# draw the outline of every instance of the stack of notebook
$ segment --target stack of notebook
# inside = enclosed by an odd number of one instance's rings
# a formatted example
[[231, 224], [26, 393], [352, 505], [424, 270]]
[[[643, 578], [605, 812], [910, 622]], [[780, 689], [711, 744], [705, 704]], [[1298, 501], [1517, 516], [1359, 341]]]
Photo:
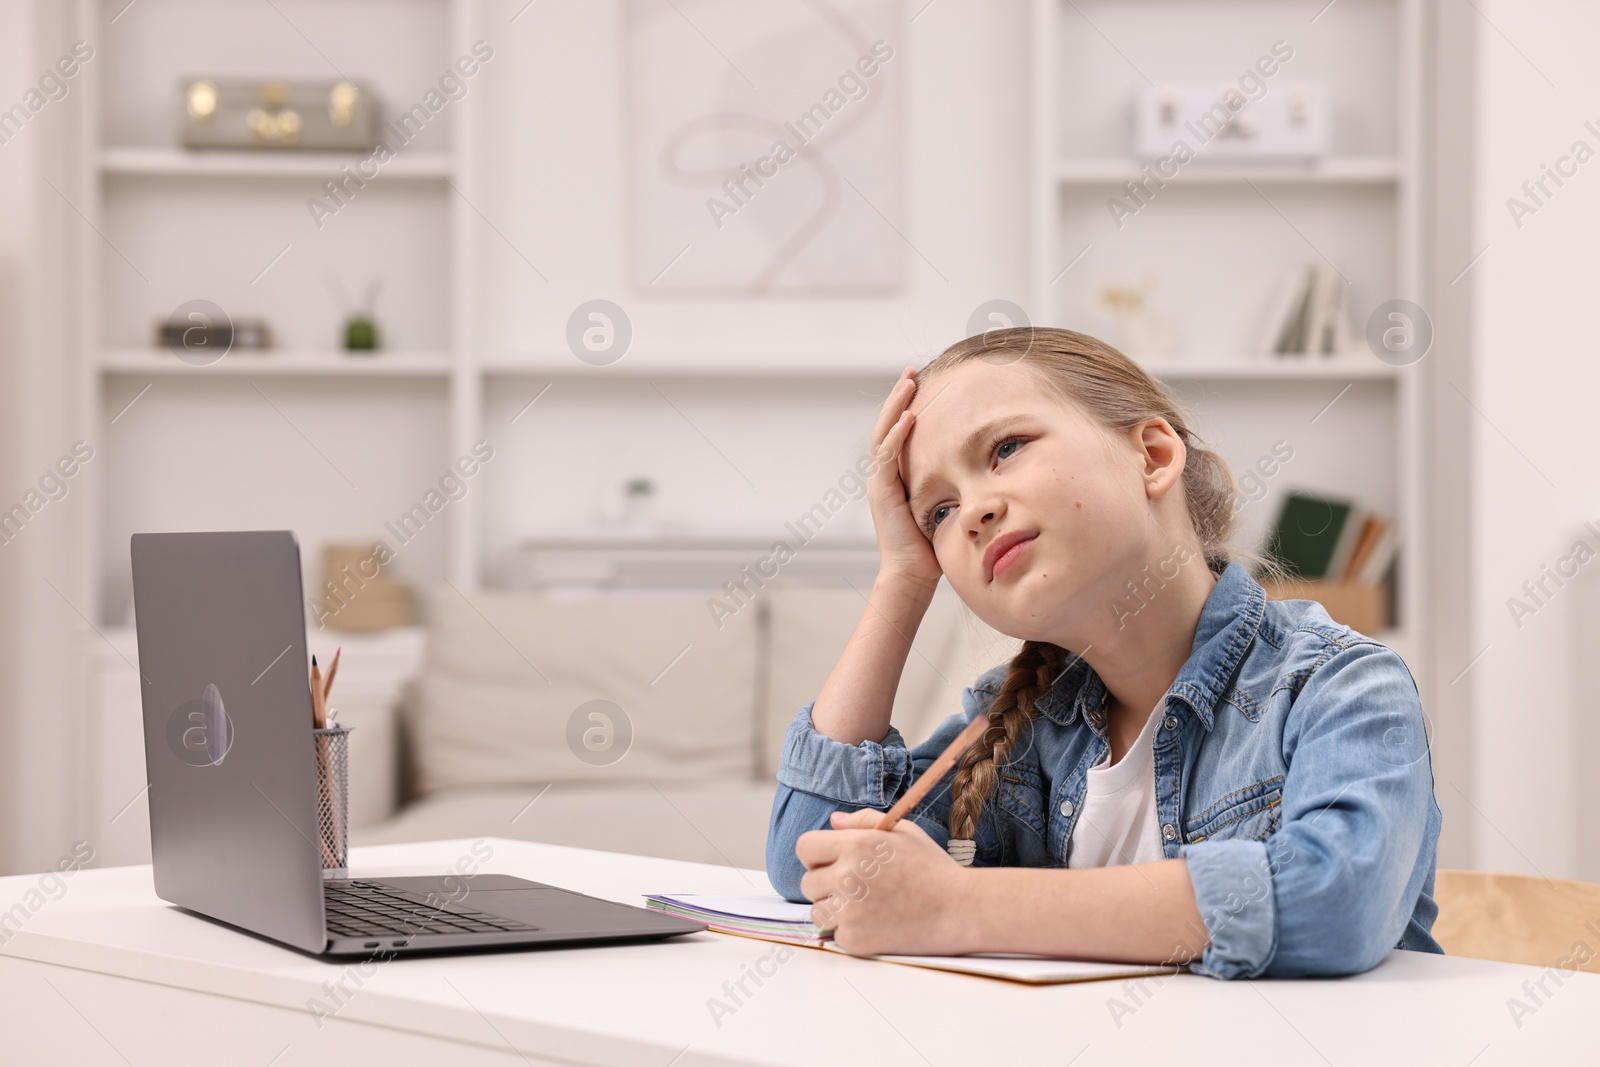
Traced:
[[[810, 920], [811, 904], [790, 902], [777, 895], [741, 896], [697, 894], [647, 894], [646, 907], [705, 923], [713, 931], [854, 955], [834, 944], [830, 930], [819, 929]], [[1173, 973], [1184, 968], [1170, 965], [1116, 963], [1022, 954], [979, 953], [962, 956], [900, 955], [857, 956], [864, 958], [1036, 984], [1058, 983]]]
[[823, 931], [810, 921], [811, 905], [807, 903], [794, 903], [775, 895], [770, 897], [693, 894], [646, 895], [647, 907], [703, 923], [715, 931], [814, 947], [818, 947], [831, 938], [831, 931]]

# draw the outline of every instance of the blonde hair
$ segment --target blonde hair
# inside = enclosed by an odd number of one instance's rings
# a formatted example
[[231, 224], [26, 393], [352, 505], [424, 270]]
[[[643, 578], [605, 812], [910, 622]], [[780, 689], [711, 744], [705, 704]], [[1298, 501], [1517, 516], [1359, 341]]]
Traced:
[[[1110, 430], [1127, 432], [1149, 417], [1164, 417], [1183, 442], [1187, 453], [1182, 479], [1188, 513], [1207, 565], [1216, 573], [1237, 556], [1261, 563], [1260, 557], [1231, 545], [1237, 496], [1230, 466], [1189, 431], [1188, 417], [1176, 399], [1138, 364], [1113, 347], [1093, 337], [1063, 328], [1024, 327], [994, 330], [956, 342], [915, 375], [919, 394], [932, 376], [980, 358], [1029, 366], [1052, 392], [1080, 408]], [[958, 763], [953, 784], [949, 828], [952, 839], [972, 839], [982, 804], [995, 789], [998, 771], [1034, 714], [1034, 702], [1051, 686], [1074, 654], [1049, 642], [1027, 641], [1011, 661], [1005, 679], [986, 712], [992, 726]]]

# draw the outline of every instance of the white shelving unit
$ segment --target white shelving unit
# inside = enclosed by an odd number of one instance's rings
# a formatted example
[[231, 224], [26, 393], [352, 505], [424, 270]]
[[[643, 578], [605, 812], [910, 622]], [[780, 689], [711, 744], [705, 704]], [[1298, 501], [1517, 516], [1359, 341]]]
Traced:
[[[80, 234], [79, 353], [82, 407], [99, 433], [79, 586], [89, 594], [81, 612], [91, 622], [81, 734], [92, 746], [83, 766], [69, 767], [68, 804], [104, 862], [139, 862], [149, 857], [145, 805], [139, 801], [136, 652], [128, 611], [127, 534], [138, 528], [292, 527], [301, 533], [308, 593], [315, 592], [321, 542], [364, 530], [379, 537], [382, 513], [399, 514], [480, 437], [483, 378], [476, 362], [479, 274], [475, 108], [451, 106], [359, 191], [350, 211], [315, 225], [303, 202], [367, 153], [183, 150], [176, 125], [180, 79], [207, 74], [334, 79], [346, 76], [373, 86], [388, 117], [418, 97], [483, 34], [478, 0], [351, 0], [331, 7], [308, 0], [283, 0], [273, 5], [146, 0], [124, 17], [125, 0], [76, 0], [75, 18], [98, 52], [79, 77], [87, 101], [74, 154], [80, 170], [64, 191], [89, 223]], [[235, 317], [265, 317], [280, 346], [265, 352], [236, 350], [212, 365], [196, 366], [151, 343], [156, 324], [186, 299], [211, 299]], [[348, 702], [358, 706], [413, 672], [422, 657], [422, 632], [409, 627], [379, 635], [312, 634], [314, 642], [347, 645]], [[477, 497], [455, 501], [423, 547], [403, 550], [418, 586], [447, 577], [465, 590], [479, 583], [475, 543]], [[327, 290], [334, 275], [349, 292], [382, 275], [387, 297], [375, 310], [387, 343], [375, 354], [336, 349], [341, 313]], [[371, 454], [362, 471], [329, 460], [328, 442], [358, 442], [341, 454]], [[337, 66], [302, 30], [339, 45]], [[328, 515], [311, 499], [331, 497], [344, 505]], [[379, 18], [386, 30], [378, 39], [366, 32]], [[241, 261], [260, 264], [235, 277]], [[367, 745], [384, 743], [371, 727]]]
[[[385, 118], [426, 90], [483, 32], [476, 0], [356, 0], [333, 9], [299, 0], [260, 10], [236, 3], [196, 7], [173, 0], [147, 0], [138, 17], [109, 22], [123, 7], [112, 0], [79, 0], [76, 15], [101, 52], [83, 71], [92, 88], [83, 144], [85, 211], [94, 229], [84, 243], [82, 359], [86, 409], [120, 421], [109, 433], [137, 440], [129, 451], [143, 456], [142, 481], [161, 482], [149, 459], [176, 455], [165, 417], [215, 406], [226, 419], [230, 408], [262, 396], [312, 449], [319, 434], [300, 417], [307, 408], [342, 406], [361, 431], [382, 440], [398, 415], [424, 419], [428, 447], [407, 446], [418, 492], [478, 439], [482, 377], [474, 357], [479, 254], [475, 242], [474, 108], [452, 107], [358, 190], [350, 226], [337, 214], [317, 226], [302, 203], [367, 153], [186, 150], [178, 146], [178, 87], [182, 78], [217, 72], [334, 79], [345, 75], [375, 86]], [[235, 317], [262, 315], [281, 345], [266, 352], [235, 350], [213, 365], [196, 366], [150, 344], [155, 324], [185, 299], [212, 299]], [[127, 586], [115, 562], [129, 523], [115, 491], [95, 502], [90, 618], [103, 627], [116, 627], [126, 616]], [[376, 308], [380, 328], [396, 326], [379, 353], [348, 353], [334, 348], [340, 315], [326, 291], [332, 285], [358, 293], [366, 277], [384, 276], [391, 303]], [[417, 565], [417, 578], [475, 585], [480, 575], [472, 549], [476, 501], [467, 499], [449, 511], [441, 545]], [[373, 231], [403, 227], [423, 277], [404, 280], [417, 266]], [[318, 522], [289, 510], [286, 519], [307, 518], [307, 579], [317, 575]], [[325, 45], [345, 27], [337, 63], [301, 34], [308, 26]], [[381, 40], [359, 46], [359, 27], [382, 15], [387, 29]], [[138, 404], [160, 406], [170, 393], [169, 409], [140, 427]], [[254, 253], [260, 260], [259, 276], [227, 277]]]
[[[889, 383], [904, 355], [879, 349], [785, 352], [768, 338], [756, 358], [653, 348], [646, 330], [619, 364], [591, 368], [557, 346], [507, 350], [485, 336], [487, 268], [509, 240], [487, 223], [494, 201], [481, 125], [497, 116], [485, 89], [449, 107], [424, 137], [393, 159], [348, 208], [315, 227], [302, 205], [357, 155], [336, 153], [192, 152], [176, 147], [177, 86], [199, 55], [216, 55], [215, 70], [331, 77], [334, 70], [375, 84], [383, 104], [404, 106], [480, 36], [508, 49], [515, 38], [475, 0], [351, 0], [331, 8], [305, 0], [285, 0], [279, 8], [144, 0], [86, 69], [95, 111], [83, 149], [85, 214], [98, 230], [84, 236], [84, 379], [88, 410], [119, 418], [107, 467], [141, 464], [136, 492], [109, 486], [90, 526], [97, 543], [85, 584], [95, 595], [85, 614], [104, 627], [126, 618], [125, 536], [145, 511], [184, 518], [177, 483], [216, 484], [236, 464], [262, 485], [257, 513], [301, 530], [311, 576], [320, 542], [364, 529], [379, 536], [382, 516], [397, 514], [488, 431], [500, 406], [513, 414], [550, 382], [601, 403], [608, 394], [657, 404], [656, 384], [683, 405], [718, 396], [737, 407], [781, 384], [860, 398]], [[1095, 267], [1098, 250], [1051, 283], [1082, 245], [1070, 241], [1073, 212], [1137, 172], [1120, 115], [1115, 132], [1096, 116], [1077, 151], [1065, 152], [1055, 101], [1062, 48], [1101, 48], [1135, 85], [1139, 79], [1074, 9], [1057, 0], [1034, 5], [1036, 59], [1034, 280], [1041, 321], [1075, 322], [1084, 302], [1074, 280]], [[1338, 154], [1309, 166], [1186, 166], [1169, 195], [1134, 220], [1148, 233], [1127, 242], [1164, 240], [1162, 210], [1187, 224], [1197, 213], [1179, 199], [1198, 197], [1224, 221], [1241, 202], [1294, 236], [1252, 186], [1295, 204], [1351, 197], [1396, 227], [1387, 239], [1394, 293], [1413, 292], [1415, 214], [1407, 137], [1338, 143]], [[1414, 368], [1393, 368], [1374, 359], [1276, 360], [1245, 354], [1241, 335], [1193, 335], [1185, 351], [1148, 367], [1190, 397], [1322, 405], [1350, 384], [1342, 404], [1366, 412], [1384, 409], [1396, 430], [1395, 499], [1415, 499]], [[419, 587], [445, 577], [467, 589], [504, 575], [508, 519], [503, 484], [450, 504], [437, 537], [402, 563]], [[212, 366], [195, 367], [149, 344], [154, 322], [191, 297], [213, 299], [234, 314], [265, 316], [283, 347], [268, 354], [237, 351]], [[209, 466], [174, 447], [172, 427], [190, 420], [228, 451], [223, 425], [258, 419], [256, 436], [317, 489], [321, 478], [353, 505], [344, 514], [312, 512], [253, 455], [226, 454]], [[351, 291], [374, 273], [389, 276], [377, 316], [389, 335], [385, 352], [367, 356], [334, 350], [338, 316], [324, 284], [336, 270]], [[1116, 18], [1135, 18], [1144, 49], [1188, 32], [1189, 7], [1155, 0], [1118, 4], [1079, 3], [1093, 24], [1116, 37]], [[1390, 13], [1415, 52], [1410, 0], [1352, 0], [1327, 13], [1313, 32]], [[355, 434], [386, 460], [374, 470], [344, 469], [331, 458], [362, 450], [336, 447]], [[1220, 34], [1248, 29], [1279, 5], [1228, 6]], [[85, 27], [108, 26], [115, 0], [78, 0]], [[359, 26], [380, 15], [390, 29], [383, 49], [361, 50]], [[1071, 83], [1099, 101], [1127, 102], [1114, 82]], [[1398, 514], [1415, 546], [1420, 517], [1402, 507]], [[1402, 613], [1420, 602], [1407, 567]], [[314, 27], [315, 48], [295, 28]]]
[[[1358, 340], [1368, 311], [1388, 299], [1420, 299], [1419, 127], [1422, 11], [1419, 0], [1354, 0], [1317, 13], [1270, 2], [1184, 4], [1161, 0], [1036, 0], [1032, 4], [1033, 126], [1033, 307], [1044, 322], [1074, 322], [1093, 312], [1093, 288], [1108, 282], [1139, 283], [1147, 273], [1161, 275], [1155, 298], [1188, 298], [1186, 353], [1146, 363], [1149, 370], [1170, 383], [1210, 429], [1225, 421], [1230, 430], [1218, 444], [1239, 472], [1266, 441], [1281, 437], [1302, 448], [1258, 511], [1275, 508], [1277, 490], [1295, 484], [1350, 496], [1396, 519], [1402, 542], [1397, 565], [1397, 626], [1381, 635], [1422, 676], [1429, 534], [1422, 498], [1422, 385], [1430, 362], [1394, 368], [1365, 352], [1334, 358], [1243, 355], [1285, 270], [1326, 259], [1346, 277], [1346, 302]], [[1331, 154], [1312, 162], [1190, 160], [1118, 227], [1105, 203], [1142, 171], [1132, 147], [1133, 102], [1145, 85], [1173, 82], [1231, 82], [1278, 40], [1295, 53], [1266, 82], [1268, 94], [1293, 81], [1318, 81], [1332, 90]], [[1254, 260], [1237, 253], [1240, 245], [1269, 250]], [[1234, 57], [1222, 70], [1204, 64], [1215, 55]], [[1330, 446], [1339, 435], [1355, 443], [1346, 453]], [[1340, 435], [1322, 434], [1318, 422], [1335, 424]]]

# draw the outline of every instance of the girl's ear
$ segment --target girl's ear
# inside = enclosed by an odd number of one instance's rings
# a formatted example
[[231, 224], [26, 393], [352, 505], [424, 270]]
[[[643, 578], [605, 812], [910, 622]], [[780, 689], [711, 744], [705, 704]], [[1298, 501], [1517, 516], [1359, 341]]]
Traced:
[[1139, 457], [1146, 495], [1152, 499], [1159, 499], [1181, 482], [1186, 459], [1186, 449], [1181, 437], [1164, 417], [1154, 416], [1141, 422], [1130, 431], [1130, 436]]

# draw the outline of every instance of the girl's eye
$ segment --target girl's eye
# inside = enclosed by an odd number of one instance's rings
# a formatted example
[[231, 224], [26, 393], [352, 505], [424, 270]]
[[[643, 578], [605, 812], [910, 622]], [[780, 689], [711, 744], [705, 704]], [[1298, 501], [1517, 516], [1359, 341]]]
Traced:
[[[948, 504], [938, 504], [928, 509], [924, 516], [922, 525], [924, 531], [930, 538], [935, 528], [952, 509]], [[991, 453], [996, 461], [1008, 458], [1024, 441], [1019, 437], [1008, 437], [998, 441], [991, 447]]]

